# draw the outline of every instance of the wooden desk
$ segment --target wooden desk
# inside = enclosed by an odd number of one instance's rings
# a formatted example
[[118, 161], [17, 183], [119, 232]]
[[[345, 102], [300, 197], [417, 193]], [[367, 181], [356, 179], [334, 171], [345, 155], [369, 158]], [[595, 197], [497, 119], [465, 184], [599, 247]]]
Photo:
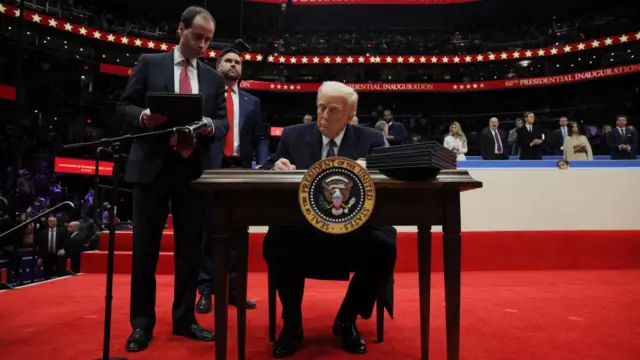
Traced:
[[[194, 187], [213, 196], [213, 224], [215, 229], [213, 274], [215, 303], [216, 360], [227, 360], [228, 284], [229, 252], [231, 242], [235, 243], [237, 251], [237, 287], [238, 359], [244, 360], [246, 356], [246, 309], [248, 254], [248, 227], [288, 225], [305, 222], [297, 200], [298, 186], [305, 171], [282, 172], [251, 170], [212, 170], [204, 173], [201, 178], [192, 183]], [[465, 170], [442, 171], [436, 179], [430, 181], [404, 182], [390, 179], [375, 170], [370, 173], [376, 187], [376, 201], [374, 211], [369, 222], [388, 225], [417, 225], [421, 340], [421, 360], [427, 360], [429, 352], [430, 287], [431, 259], [431, 226], [443, 225], [443, 240], [446, 316], [447, 360], [459, 360], [459, 354], [461, 243], [460, 192], [481, 188], [482, 183], [472, 178]]]

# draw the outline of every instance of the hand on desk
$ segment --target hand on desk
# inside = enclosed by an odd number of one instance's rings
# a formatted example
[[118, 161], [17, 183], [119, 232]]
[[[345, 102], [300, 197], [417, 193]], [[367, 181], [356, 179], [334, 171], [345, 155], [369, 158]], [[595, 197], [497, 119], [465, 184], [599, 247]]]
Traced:
[[278, 171], [289, 171], [296, 170], [296, 166], [292, 164], [291, 164], [289, 160], [284, 158], [280, 158], [274, 165], [273, 170]]

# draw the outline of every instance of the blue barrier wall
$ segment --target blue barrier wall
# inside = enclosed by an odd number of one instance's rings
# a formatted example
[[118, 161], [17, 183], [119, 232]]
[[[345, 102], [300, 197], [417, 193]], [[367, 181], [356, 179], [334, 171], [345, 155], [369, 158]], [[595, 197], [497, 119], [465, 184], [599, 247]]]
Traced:
[[[498, 169], [521, 168], [555, 168], [558, 160], [520, 160], [498, 161], [474, 160], [467, 160], [465, 161], [458, 161], [457, 165], [459, 169], [482, 169], [493, 168]], [[570, 168], [640, 168], [640, 160], [609, 160], [607, 161], [570, 161]]]
[[[555, 155], [553, 156], [543, 156], [543, 160], [556, 160], [554, 161], [560, 160], [564, 157], [559, 155]], [[598, 161], [605, 160], [610, 160], [610, 156], [606, 156], [598, 155], [594, 157], [593, 161], [598, 160]], [[467, 156], [467, 160], [483, 160], [481, 156]], [[519, 160], [519, 156], [512, 156], [508, 159], [511, 160]]]

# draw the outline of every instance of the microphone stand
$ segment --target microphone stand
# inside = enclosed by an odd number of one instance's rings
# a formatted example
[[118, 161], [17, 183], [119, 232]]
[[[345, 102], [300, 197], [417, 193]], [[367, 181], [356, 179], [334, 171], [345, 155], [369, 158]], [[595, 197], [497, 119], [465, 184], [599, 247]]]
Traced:
[[98, 145], [96, 153], [95, 180], [96, 186], [99, 187], [99, 159], [101, 153], [108, 153], [112, 155], [114, 164], [112, 171], [113, 183], [111, 187], [111, 202], [114, 210], [109, 213], [109, 234], [107, 264], [107, 274], [105, 296], [105, 313], [103, 343], [103, 352], [102, 357], [96, 360], [128, 360], [123, 357], [110, 357], [110, 341], [112, 309], [114, 264], [116, 222], [116, 214], [121, 173], [120, 166], [121, 157], [124, 157], [120, 152], [121, 143], [140, 138], [173, 133], [184, 128], [173, 128], [169, 129], [132, 135], [127, 135], [111, 138], [106, 138], [92, 142], [65, 145], [63, 148], [67, 149], [87, 147], [91, 146]]

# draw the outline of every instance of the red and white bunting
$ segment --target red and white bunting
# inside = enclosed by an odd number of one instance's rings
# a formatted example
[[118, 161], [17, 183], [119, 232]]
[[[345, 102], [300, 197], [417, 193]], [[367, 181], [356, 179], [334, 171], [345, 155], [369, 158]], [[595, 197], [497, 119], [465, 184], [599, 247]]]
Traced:
[[[556, 56], [573, 53], [577, 53], [599, 48], [614, 46], [636, 41], [640, 41], [640, 31], [636, 32], [605, 37], [564, 45], [542, 48], [528, 49], [479, 54], [455, 55], [365, 55], [296, 55], [248, 53], [242, 53], [244, 61], [254, 61], [259, 62], [265, 60], [270, 63], [285, 65], [372, 65], [384, 64], [407, 65], [433, 65], [452, 64], [457, 65], [510, 60], [523, 60]], [[176, 44], [106, 32], [60, 20], [46, 15], [30, 11], [25, 11], [26, 19], [35, 23], [65, 31], [97, 40], [144, 49], [159, 51], [168, 51], [173, 49]], [[0, 15], [19, 17], [19, 10], [12, 6], [0, 4]], [[209, 50], [203, 56], [214, 59], [221, 51]]]
[[[461, 83], [443, 82], [439, 83], [346, 83], [359, 92], [469, 92], [476, 91], [549, 86], [628, 75], [631, 74], [640, 73], [640, 63], [629, 65], [591, 70], [583, 72], [544, 77], [515, 79], [511, 80], [497, 80]], [[321, 83], [286, 83], [246, 80], [240, 82], [240, 87], [248, 90], [282, 92], [315, 92], [320, 87]], [[100, 71], [104, 73], [126, 76], [131, 75], [131, 68], [118, 65], [100, 64]]]

